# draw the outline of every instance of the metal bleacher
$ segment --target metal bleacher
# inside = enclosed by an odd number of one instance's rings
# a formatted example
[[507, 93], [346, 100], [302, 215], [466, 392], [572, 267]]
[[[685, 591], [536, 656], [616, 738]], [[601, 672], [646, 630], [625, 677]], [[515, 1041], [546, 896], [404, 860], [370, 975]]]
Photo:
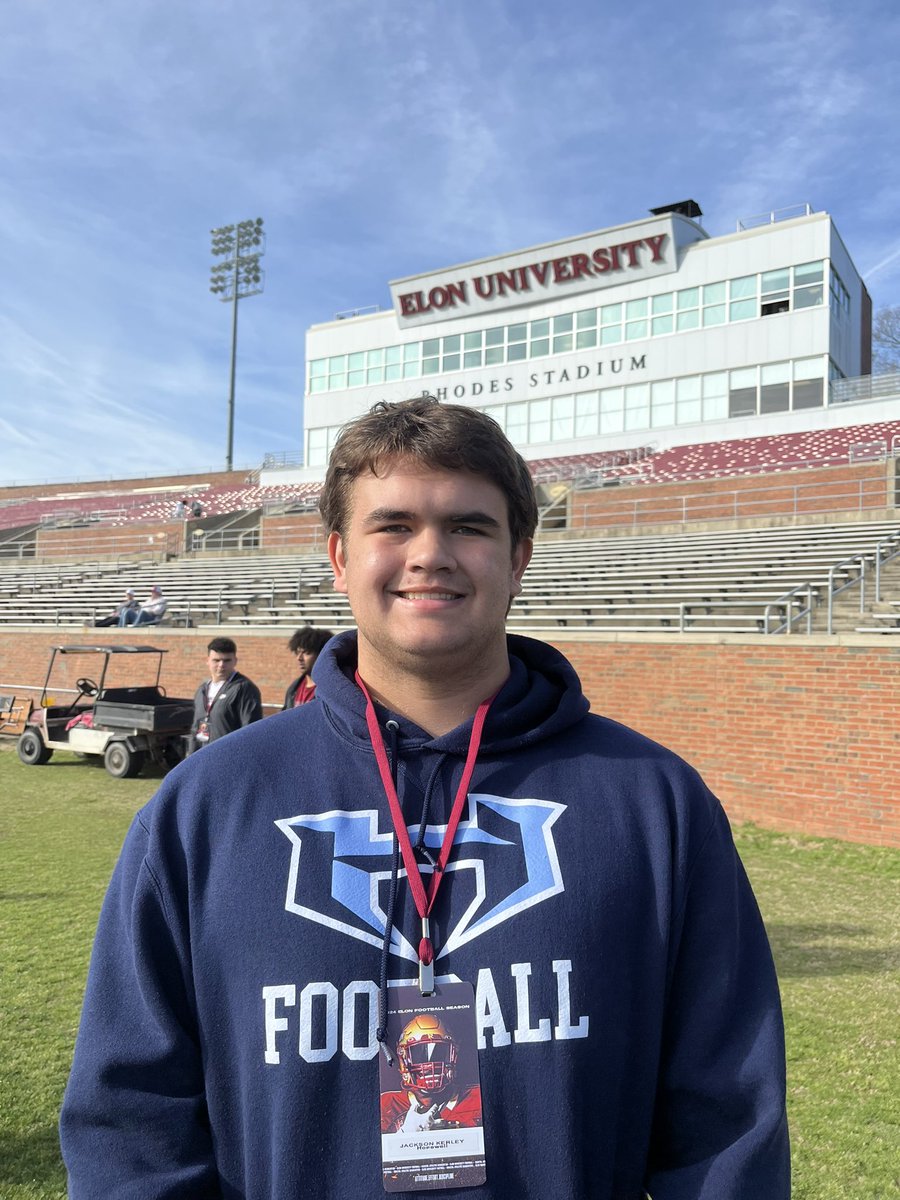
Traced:
[[[764, 633], [847, 632], [860, 628], [861, 613], [872, 623], [862, 631], [900, 632], [900, 522], [852, 522], [839, 524], [746, 529], [680, 534], [603, 537], [540, 541], [508, 620], [509, 631], [559, 637], [574, 633]], [[346, 596], [333, 591], [329, 564], [325, 554], [186, 556], [162, 565], [145, 562], [126, 566], [0, 568], [0, 625], [89, 626], [120, 604], [125, 587], [133, 587], [142, 599], [156, 583], [169, 600], [166, 626], [289, 628], [308, 623], [337, 630], [354, 625]]]

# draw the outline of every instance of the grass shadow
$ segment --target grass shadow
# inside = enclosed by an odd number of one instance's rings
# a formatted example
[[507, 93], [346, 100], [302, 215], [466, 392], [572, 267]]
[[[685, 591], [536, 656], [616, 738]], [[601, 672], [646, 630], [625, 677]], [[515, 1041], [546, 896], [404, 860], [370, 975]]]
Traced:
[[25, 1186], [37, 1184], [48, 1188], [55, 1185], [61, 1198], [65, 1195], [65, 1169], [62, 1162], [57, 1126], [53, 1124], [26, 1132], [0, 1132], [0, 1194], [7, 1195], [6, 1186]]
[[774, 922], [766, 924], [779, 975], [785, 977], [804, 978], [821, 976], [872, 974], [885, 974], [896, 970], [898, 955], [896, 947], [853, 944], [858, 938], [870, 939], [878, 933], [869, 927], [834, 923], [806, 923], [790, 924]]

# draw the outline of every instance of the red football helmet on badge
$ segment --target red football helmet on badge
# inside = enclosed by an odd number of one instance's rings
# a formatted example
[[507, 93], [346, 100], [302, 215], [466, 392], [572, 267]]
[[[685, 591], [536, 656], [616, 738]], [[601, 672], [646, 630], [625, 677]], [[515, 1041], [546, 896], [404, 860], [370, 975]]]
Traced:
[[457, 1046], [453, 1038], [439, 1019], [431, 1013], [420, 1013], [407, 1023], [397, 1043], [400, 1074], [404, 1086], [419, 1093], [440, 1093], [453, 1082], [458, 1056]]

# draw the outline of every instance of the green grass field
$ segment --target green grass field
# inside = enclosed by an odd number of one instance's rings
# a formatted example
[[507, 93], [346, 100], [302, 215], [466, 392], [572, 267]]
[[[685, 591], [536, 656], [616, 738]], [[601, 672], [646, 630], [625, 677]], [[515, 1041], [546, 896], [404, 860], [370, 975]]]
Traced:
[[[900, 1160], [900, 1095], [898, 1091], [897, 1014], [900, 1007], [896, 926], [900, 905], [900, 852], [835, 842], [782, 836], [745, 826], [736, 836], [770, 931], [783, 989], [788, 1035], [789, 1097], [797, 1200], [886, 1200], [898, 1196], [897, 1165]], [[157, 786], [158, 777], [116, 781], [100, 768], [62, 753], [44, 768], [25, 768], [12, 753], [0, 749], [0, 1196], [5, 1200], [64, 1198], [65, 1184], [56, 1135], [56, 1118], [73, 1046], [91, 941], [102, 897], [120, 845], [134, 812]]]

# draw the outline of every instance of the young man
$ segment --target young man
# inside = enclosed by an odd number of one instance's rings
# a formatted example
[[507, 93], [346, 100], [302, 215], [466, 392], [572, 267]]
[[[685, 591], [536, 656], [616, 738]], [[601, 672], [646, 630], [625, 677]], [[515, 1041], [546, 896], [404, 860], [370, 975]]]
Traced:
[[[316, 663], [317, 700], [234, 735], [173, 771], [130, 831], [100, 922], [61, 1130], [72, 1200], [97, 1197], [359, 1200], [396, 1187], [380, 1156], [390, 1138], [400, 1154], [443, 1154], [483, 1139], [487, 1179], [478, 1192], [447, 1185], [455, 1168], [423, 1171], [406, 1195], [445, 1186], [444, 1196], [555, 1200], [787, 1200], [790, 1189], [780, 1002], [765, 933], [721, 808], [692, 769], [661, 747], [589, 710], [574, 670], [552, 646], [504, 633], [505, 616], [529, 560], [537, 512], [528, 470], [495, 424], [482, 413], [424, 398], [377, 407], [344, 429], [332, 455], [321, 500], [337, 588], [348, 593], [359, 630], [335, 637]], [[389, 1022], [413, 1019], [401, 997], [420, 993], [427, 1006], [409, 1058], [438, 1074], [453, 1057], [424, 1026], [453, 1020], [483, 1125], [439, 1113], [441, 1130], [381, 1133], [380, 1095], [397, 1092], [396, 1081], [380, 1086], [377, 1061], [397, 1053]], [[471, 1038], [450, 995], [473, 993]]]
[[202, 683], [195, 694], [192, 734], [198, 748], [261, 719], [263, 715], [260, 691], [251, 680], [237, 671], [237, 653], [235, 641], [226, 637], [215, 637], [208, 644], [207, 665], [210, 678]]
[[331, 630], [314, 627], [308, 625], [295, 631], [288, 643], [289, 650], [296, 658], [301, 674], [291, 682], [286, 690], [283, 711], [307, 703], [315, 698], [315, 683], [312, 678], [311, 673], [320, 652], [333, 635]]

